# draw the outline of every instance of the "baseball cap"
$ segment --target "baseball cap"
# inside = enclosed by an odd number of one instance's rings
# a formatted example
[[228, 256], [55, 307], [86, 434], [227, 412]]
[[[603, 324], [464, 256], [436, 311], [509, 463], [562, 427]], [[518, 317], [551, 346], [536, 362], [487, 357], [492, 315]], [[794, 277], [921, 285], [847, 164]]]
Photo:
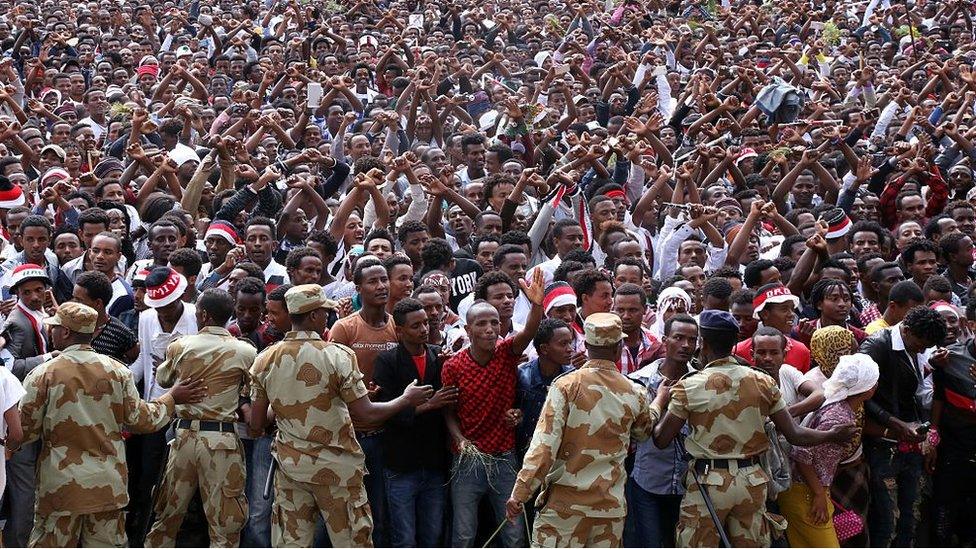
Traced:
[[94, 309], [85, 305], [74, 302], [66, 302], [58, 307], [55, 315], [44, 319], [44, 323], [49, 326], [61, 326], [73, 332], [90, 334], [95, 331], [98, 314]]
[[739, 325], [732, 314], [726, 311], [710, 309], [706, 309], [701, 312], [699, 316], [699, 325], [701, 329], [723, 332], [739, 332]]
[[778, 285], [756, 295], [753, 301], [754, 309], [753, 317], [759, 320], [759, 314], [766, 305], [772, 303], [792, 303], [794, 308], [799, 308], [799, 301], [798, 297], [793, 295], [787, 286]]
[[622, 324], [620, 317], [612, 313], [593, 313], [586, 318], [584, 322], [584, 328], [585, 342], [590, 345], [607, 347], [614, 345], [623, 339]]
[[296, 286], [288, 290], [285, 295], [286, 308], [290, 314], [302, 314], [310, 312], [320, 308], [324, 308], [337, 309], [336, 303], [329, 299], [326, 294], [324, 288], [317, 284], [305, 284]]

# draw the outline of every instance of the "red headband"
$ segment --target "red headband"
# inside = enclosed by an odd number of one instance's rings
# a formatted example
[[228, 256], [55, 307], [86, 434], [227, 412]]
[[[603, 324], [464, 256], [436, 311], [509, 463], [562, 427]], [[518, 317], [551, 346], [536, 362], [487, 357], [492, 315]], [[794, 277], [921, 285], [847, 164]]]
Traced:
[[615, 189], [605, 193], [605, 196], [611, 199], [617, 199], [626, 200], [626, 196], [624, 191]]

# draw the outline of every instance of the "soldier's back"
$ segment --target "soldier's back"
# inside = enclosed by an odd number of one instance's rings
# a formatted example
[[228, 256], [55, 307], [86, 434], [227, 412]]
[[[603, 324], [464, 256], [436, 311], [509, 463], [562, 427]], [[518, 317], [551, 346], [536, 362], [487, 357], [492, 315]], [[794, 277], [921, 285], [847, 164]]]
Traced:
[[[553, 390], [558, 391], [565, 404], [566, 411], [562, 439], [555, 459], [565, 466], [555, 468], [557, 472], [548, 480], [549, 504], [556, 510], [602, 517], [623, 516], [624, 484], [626, 477], [624, 462], [636, 425], [650, 422], [647, 394], [617, 371], [614, 362], [590, 360], [581, 368], [558, 377], [553, 383]], [[649, 429], [637, 429], [645, 434]]]
[[180, 337], [167, 348], [167, 360], [157, 369], [157, 379], [162, 387], [169, 387], [177, 378], [188, 379], [198, 379], [204, 381], [208, 389], [208, 395], [202, 402], [177, 406], [177, 416], [184, 418], [235, 422], [241, 388], [255, 359], [257, 352], [254, 346], [233, 336], [225, 328], [205, 327], [197, 334]]
[[275, 414], [278, 428], [275, 449], [282, 468], [296, 480], [316, 484], [344, 485], [361, 482], [363, 454], [355, 436], [347, 404], [367, 395], [353, 352], [345, 346], [325, 341], [312, 332], [290, 332], [282, 341], [264, 350], [255, 360], [251, 373], [254, 387], [251, 393], [266, 396]]
[[730, 359], [722, 359], [711, 363], [703, 369], [680, 380], [672, 389], [669, 410], [686, 419], [691, 431], [685, 442], [686, 449], [693, 457], [714, 459], [727, 458], [744, 458], [758, 455], [767, 449], [768, 441], [763, 428], [765, 418], [775, 413], [785, 405], [775, 381], [768, 375], [748, 366], [744, 366]]

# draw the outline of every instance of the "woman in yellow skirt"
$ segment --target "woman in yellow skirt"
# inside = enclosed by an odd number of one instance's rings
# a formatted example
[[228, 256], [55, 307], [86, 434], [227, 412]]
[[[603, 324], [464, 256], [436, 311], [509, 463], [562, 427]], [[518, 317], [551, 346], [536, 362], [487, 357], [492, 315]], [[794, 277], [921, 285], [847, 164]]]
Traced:
[[[834, 508], [830, 498], [830, 487], [838, 464], [852, 452], [852, 441], [844, 444], [827, 444], [806, 448], [794, 447], [790, 454], [794, 464], [794, 482], [789, 489], [778, 496], [780, 511], [788, 522], [786, 534], [791, 547], [840, 547], [832, 520]], [[804, 422], [807, 427], [820, 430], [828, 430], [838, 425], [855, 423], [855, 410], [873, 395], [878, 379], [878, 365], [866, 355], [856, 354], [842, 357], [836, 369], [824, 384], [825, 403]]]

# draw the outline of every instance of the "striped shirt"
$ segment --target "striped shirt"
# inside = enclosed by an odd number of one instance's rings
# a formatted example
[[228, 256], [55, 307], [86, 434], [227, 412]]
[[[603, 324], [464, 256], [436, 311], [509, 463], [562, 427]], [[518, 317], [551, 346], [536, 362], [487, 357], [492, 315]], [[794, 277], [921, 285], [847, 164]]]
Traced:
[[119, 361], [126, 365], [130, 362], [125, 356], [130, 349], [137, 345], [138, 340], [134, 332], [118, 319], [114, 317], [109, 317], [107, 322], [98, 334], [92, 341], [91, 346], [98, 353], [106, 355]]

